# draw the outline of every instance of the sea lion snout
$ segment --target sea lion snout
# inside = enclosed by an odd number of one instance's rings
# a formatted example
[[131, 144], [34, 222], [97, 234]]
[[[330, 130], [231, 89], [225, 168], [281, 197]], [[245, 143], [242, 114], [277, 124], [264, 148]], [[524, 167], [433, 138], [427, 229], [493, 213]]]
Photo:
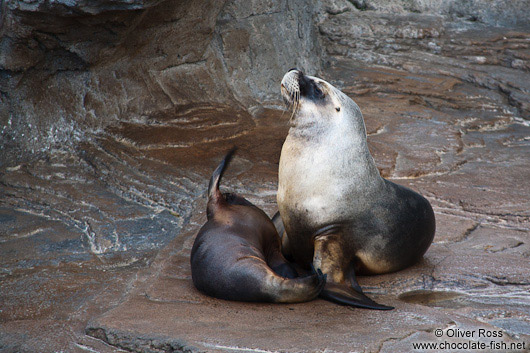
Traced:
[[298, 78], [298, 82], [300, 89], [300, 96], [308, 98], [314, 100], [318, 100], [323, 98], [324, 94], [317, 84], [314, 79], [304, 75], [303, 73], [299, 71]]
[[282, 79], [281, 84], [281, 92], [284, 100], [287, 105], [291, 105], [298, 100], [300, 96], [299, 73], [300, 71], [297, 69], [292, 69], [286, 73]]
[[286, 73], [283, 78], [281, 82], [282, 92], [290, 104], [295, 96], [304, 97], [311, 99], [320, 99], [324, 97], [324, 94], [322, 90], [314, 79], [314, 78], [307, 76], [300, 69], [293, 68]]

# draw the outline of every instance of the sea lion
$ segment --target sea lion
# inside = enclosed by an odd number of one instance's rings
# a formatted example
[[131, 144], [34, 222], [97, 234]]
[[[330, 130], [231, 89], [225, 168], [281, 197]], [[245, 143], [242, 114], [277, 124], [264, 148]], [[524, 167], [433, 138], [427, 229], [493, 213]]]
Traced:
[[320, 296], [342, 304], [377, 309], [387, 309], [364, 296], [354, 274], [381, 274], [397, 271], [412, 265], [422, 257], [432, 242], [435, 231], [435, 219], [431, 205], [425, 198], [410, 189], [382, 178], [368, 149], [366, 131], [361, 111], [355, 102], [341, 91], [322, 79], [305, 75], [297, 69], [292, 69], [283, 77], [280, 90], [287, 103], [293, 107], [293, 114], [290, 120], [290, 130], [282, 148], [279, 166], [279, 185], [277, 199], [281, 221], [277, 215], [273, 220], [283, 234], [283, 226], [285, 231], [282, 242], [282, 252], [300, 265], [306, 267], [311, 263], [327, 275], [327, 283]]
[[199, 231], [194, 243], [190, 258], [193, 282], [196, 288], [207, 295], [222, 299], [240, 301], [258, 301], [282, 303], [304, 302], [316, 298], [325, 284], [325, 277], [319, 269], [310, 276], [297, 278], [297, 273], [281, 253], [279, 235], [269, 217], [260, 209], [239, 195], [231, 193], [221, 194], [219, 184], [224, 171], [232, 158], [234, 150], [231, 150], [215, 170], [210, 180], [208, 191], [207, 221]]

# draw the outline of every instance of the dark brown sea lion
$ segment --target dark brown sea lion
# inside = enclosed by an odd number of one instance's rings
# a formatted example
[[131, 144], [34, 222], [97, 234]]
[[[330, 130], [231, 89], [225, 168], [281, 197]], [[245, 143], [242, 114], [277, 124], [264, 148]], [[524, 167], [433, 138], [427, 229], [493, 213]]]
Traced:
[[200, 230], [195, 240], [191, 253], [191, 263], [192, 277], [195, 287], [205, 294], [226, 300], [289, 303], [309, 301], [317, 297], [325, 283], [325, 277], [320, 270], [309, 276], [296, 278], [297, 274], [281, 253], [279, 235], [269, 217], [260, 209], [239, 195], [231, 193], [223, 194], [219, 191], [219, 183], [225, 169], [233, 156], [233, 149], [224, 158], [212, 175], [208, 189], [207, 222]]
[[307, 268], [310, 264], [321, 269], [327, 276], [327, 283], [320, 296], [343, 304], [376, 309], [389, 309], [384, 306], [374, 303], [363, 294], [354, 274], [380, 274], [401, 270], [417, 262], [424, 254], [432, 242], [435, 231], [435, 218], [430, 203], [416, 192], [382, 178], [368, 149], [365, 125], [360, 109], [352, 99], [327, 82], [318, 78], [304, 75], [301, 71], [295, 69], [288, 72], [282, 80], [281, 89], [285, 100], [294, 107], [290, 130], [282, 148], [279, 169], [279, 186], [277, 199], [281, 220], [277, 216], [273, 219], [282, 233], [285, 228], [282, 251], [300, 265]]

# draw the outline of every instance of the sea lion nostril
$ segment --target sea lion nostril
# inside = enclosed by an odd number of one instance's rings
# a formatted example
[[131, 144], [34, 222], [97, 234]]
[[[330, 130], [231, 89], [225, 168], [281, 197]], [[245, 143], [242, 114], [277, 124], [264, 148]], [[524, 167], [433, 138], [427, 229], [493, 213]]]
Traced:
[[298, 73], [298, 82], [300, 94], [301, 96], [310, 98], [311, 99], [321, 99], [325, 97], [325, 96], [321, 89], [319, 88], [317, 83], [313, 79], [309, 77], [304, 75], [300, 70]]

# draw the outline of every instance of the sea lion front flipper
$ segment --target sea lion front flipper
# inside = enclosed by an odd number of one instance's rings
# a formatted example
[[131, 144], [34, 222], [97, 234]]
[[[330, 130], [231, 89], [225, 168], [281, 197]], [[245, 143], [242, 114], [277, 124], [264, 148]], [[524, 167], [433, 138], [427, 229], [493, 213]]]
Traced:
[[360, 286], [357, 281], [354, 269], [352, 263], [352, 266], [350, 266], [349, 276], [349, 280], [352, 288], [353, 289], [358, 292], [361, 292], [362, 294], [362, 290]]
[[379, 304], [367, 297], [362, 291], [355, 279], [355, 275], [351, 266], [345, 259], [343, 252], [344, 247], [341, 243], [341, 231], [340, 226], [332, 225], [324, 228], [317, 232], [314, 238], [314, 249], [313, 266], [322, 270], [327, 276], [327, 281], [325, 286], [320, 295], [321, 298], [335, 302], [339, 304], [353, 306], [363, 308], [381, 310], [389, 310], [394, 308]]
[[273, 215], [272, 220], [272, 221], [280, 237], [280, 239], [283, 239], [285, 232], [285, 228], [279, 211], [278, 211]]
[[343, 305], [348, 305], [356, 307], [369, 309], [380, 310], [391, 310], [395, 307], [386, 306], [375, 302], [365, 295], [362, 291], [360, 292], [356, 291], [344, 284], [340, 285], [333, 283], [328, 283], [325, 287], [320, 294], [320, 297], [327, 300]]
[[281, 253], [279, 243], [277, 248], [272, 251], [269, 255], [267, 259], [267, 263], [272, 270], [277, 274], [282, 277], [291, 279], [299, 277], [298, 273], [291, 263], [289, 263]]
[[281, 241], [281, 249], [282, 253], [289, 261], [293, 261], [290, 248], [289, 239], [286, 233], [283, 221], [279, 212], [278, 210], [274, 215], [272, 219], [272, 221], [280, 237]]

